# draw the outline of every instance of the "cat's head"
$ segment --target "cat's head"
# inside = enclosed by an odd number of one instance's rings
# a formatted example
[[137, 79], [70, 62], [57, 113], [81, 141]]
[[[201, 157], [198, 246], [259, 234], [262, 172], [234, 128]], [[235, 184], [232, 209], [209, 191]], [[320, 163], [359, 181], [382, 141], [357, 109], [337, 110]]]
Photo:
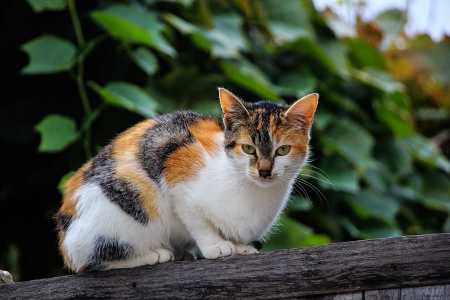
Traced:
[[308, 153], [309, 134], [318, 101], [318, 94], [312, 94], [305, 96], [291, 105], [282, 105], [267, 101], [263, 101], [255, 103], [248, 103], [241, 100], [225, 89], [219, 88], [219, 94], [223, 115], [223, 120], [225, 128], [225, 151], [237, 168], [245, 168], [246, 177], [253, 182], [260, 186], [270, 186], [276, 183], [288, 183], [294, 178], [307, 159]]

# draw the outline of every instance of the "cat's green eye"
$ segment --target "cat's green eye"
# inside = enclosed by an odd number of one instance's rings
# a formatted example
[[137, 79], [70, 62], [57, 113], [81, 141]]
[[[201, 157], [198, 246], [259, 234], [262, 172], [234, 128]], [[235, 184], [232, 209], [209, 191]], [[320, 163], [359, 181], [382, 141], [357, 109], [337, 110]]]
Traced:
[[291, 147], [287, 145], [284, 145], [280, 147], [276, 150], [276, 154], [280, 156], [282, 156], [287, 155], [290, 151]]
[[256, 150], [253, 146], [245, 144], [246, 145], [242, 145], [242, 148], [244, 152], [250, 155], [251, 155], [255, 154]]

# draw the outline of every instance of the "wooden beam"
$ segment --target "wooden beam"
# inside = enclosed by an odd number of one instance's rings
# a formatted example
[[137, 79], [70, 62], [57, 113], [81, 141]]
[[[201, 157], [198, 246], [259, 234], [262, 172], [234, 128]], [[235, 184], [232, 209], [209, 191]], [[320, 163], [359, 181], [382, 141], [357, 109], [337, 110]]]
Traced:
[[339, 243], [323, 246], [272, 252], [246, 256], [237, 256], [211, 260], [204, 259], [196, 261], [175, 262], [152, 266], [145, 266], [132, 269], [123, 269], [79, 275], [74, 275], [0, 285], [0, 299], [25, 299], [38, 298], [42, 299], [97, 298], [179, 298], [202, 299], [206, 298], [227, 299], [286, 298], [333, 294], [360, 294], [370, 290], [407, 288], [419, 286], [444, 285], [450, 283], [450, 234], [433, 234], [427, 235]]

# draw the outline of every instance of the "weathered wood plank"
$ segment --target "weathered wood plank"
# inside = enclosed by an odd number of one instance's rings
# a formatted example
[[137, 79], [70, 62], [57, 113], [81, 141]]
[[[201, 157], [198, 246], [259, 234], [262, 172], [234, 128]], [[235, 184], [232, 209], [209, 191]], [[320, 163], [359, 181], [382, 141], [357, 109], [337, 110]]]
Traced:
[[301, 297], [297, 299], [306, 300], [364, 300], [362, 291], [357, 293], [337, 294], [320, 295], [316, 296], [306, 297]]
[[279, 251], [248, 256], [229, 257], [216, 260], [203, 260], [187, 262], [179, 262], [87, 274], [67, 276], [4, 285], [0, 286], [1, 299], [19, 299], [40, 298], [44, 299], [101, 298], [154, 298], [227, 299], [236, 298], [255, 299], [304, 297], [316, 295], [355, 293], [372, 290], [442, 284], [450, 284], [450, 234], [428, 235], [339, 243], [318, 247]]
[[413, 288], [405, 288], [401, 290], [401, 300], [439, 300], [450, 299], [450, 284], [446, 285], [428, 286]]
[[450, 299], [450, 284], [446, 285], [440, 285], [428, 286], [414, 287], [394, 289], [378, 290], [368, 291], [364, 292], [364, 299], [367, 300], [445, 300]]
[[364, 294], [364, 299], [367, 300], [401, 300], [401, 290], [400, 288], [398, 289], [388, 289], [380, 290], [366, 291]]

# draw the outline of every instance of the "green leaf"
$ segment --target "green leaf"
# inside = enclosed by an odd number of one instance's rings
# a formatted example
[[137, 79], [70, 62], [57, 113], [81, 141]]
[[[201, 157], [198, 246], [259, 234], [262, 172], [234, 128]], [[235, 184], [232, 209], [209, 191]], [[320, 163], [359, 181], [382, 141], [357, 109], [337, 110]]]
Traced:
[[321, 161], [320, 165], [320, 169], [326, 174], [326, 179], [318, 180], [318, 184], [324, 189], [335, 189], [339, 191], [343, 191], [351, 193], [356, 193], [359, 189], [359, 177], [358, 173], [355, 168], [351, 165], [349, 161], [342, 157], [338, 155], [333, 155], [331, 156], [325, 156]]
[[220, 66], [228, 79], [245, 88], [257, 94], [266, 99], [271, 100], [276, 102], [280, 102], [278, 95], [272, 85], [262, 72], [253, 65], [247, 61], [241, 60], [239, 64], [228, 61], [224, 61], [220, 62]]
[[190, 34], [195, 32], [199, 30], [197, 26], [190, 23], [182, 19], [175, 15], [171, 14], [167, 14], [163, 17], [167, 22], [182, 33], [185, 34]]
[[427, 207], [445, 212], [450, 212], [450, 177], [442, 172], [437, 171], [432, 173], [428, 172], [424, 178], [424, 184], [423, 189], [420, 193], [420, 201], [426, 205]]
[[113, 81], [108, 83], [104, 88], [92, 82], [89, 82], [89, 86], [95, 90], [103, 99], [106, 103], [138, 113], [146, 117], [152, 117], [156, 116], [159, 105], [157, 101], [153, 99], [150, 95], [137, 86], [129, 83], [117, 81]]
[[30, 61], [28, 65], [20, 71], [25, 74], [37, 74], [54, 73], [69, 70], [73, 65], [76, 54], [76, 47], [71, 42], [55, 36], [47, 35], [43, 35], [24, 44], [21, 48], [24, 51], [29, 55]]
[[377, 100], [374, 104], [374, 108], [377, 115], [379, 119], [393, 131], [396, 135], [401, 137], [415, 134], [415, 132], [412, 113], [411, 115], [412, 108], [408, 100], [404, 94], [399, 92], [395, 92], [391, 94], [387, 94], [382, 98]]
[[138, 66], [148, 75], [152, 75], [157, 71], [158, 67], [158, 62], [156, 57], [152, 52], [147, 49], [143, 47], [140, 47], [133, 52], [135, 61]]
[[351, 206], [355, 213], [359, 215], [362, 219], [372, 218], [376, 218], [390, 222], [394, 222], [397, 214], [400, 208], [399, 204], [395, 200], [395, 199], [380, 193], [370, 190], [365, 189], [360, 191], [354, 195], [347, 195], [346, 198], [347, 203]]
[[354, 26], [352, 26], [340, 18], [330, 10], [326, 10], [322, 12], [322, 16], [323, 16], [327, 24], [333, 31], [336, 35], [337, 36], [341, 38], [345, 37], [349, 37], [354, 38], [358, 35]]
[[264, 242], [263, 247], [264, 252], [282, 249], [296, 248], [309, 246], [324, 245], [329, 243], [330, 241], [328, 237], [324, 235], [318, 234], [314, 234], [311, 228], [308, 227], [286, 216], [282, 216], [278, 221], [276, 226], [277, 228], [275, 233], [269, 238], [267, 242]]
[[284, 0], [281, 6], [279, 0], [264, 0], [257, 3], [261, 6], [263, 14], [267, 23], [267, 26], [270, 30], [276, 42], [281, 43], [290, 42], [302, 38], [313, 39], [313, 32], [307, 12], [307, 10], [302, 2], [297, 0]]
[[237, 14], [223, 14], [214, 16], [213, 21], [215, 28], [206, 35], [212, 44], [212, 53], [213, 57], [229, 58], [238, 57], [240, 50], [246, 50], [246, 41], [241, 29], [243, 22], [242, 18]]
[[378, 163], [375, 168], [368, 169], [363, 176], [365, 181], [368, 186], [375, 190], [383, 192], [387, 192], [390, 186], [390, 184], [394, 178], [393, 174], [389, 172], [391, 171], [384, 165]]
[[371, 67], [381, 70], [386, 70], [386, 63], [382, 53], [381, 53], [367, 41], [362, 39], [347, 39], [346, 42], [349, 52], [349, 57], [352, 64], [356, 69], [361, 69]]
[[28, 3], [36, 13], [40, 13], [46, 10], [49, 10], [60, 11], [65, 9], [67, 5], [67, 0], [26, 0]]
[[104, 10], [98, 10], [91, 13], [92, 18], [101, 24], [112, 36], [128, 42], [138, 42], [154, 48], [170, 56], [174, 56], [176, 52], [162, 36], [162, 31], [165, 26], [157, 19], [157, 15], [146, 10], [142, 7], [137, 5], [128, 6], [124, 5], [113, 5]]
[[357, 239], [372, 239], [376, 238], [397, 237], [402, 235], [402, 231], [398, 227], [393, 224], [381, 221], [372, 223], [367, 225], [360, 228], [354, 224], [352, 220], [351, 220], [342, 216], [339, 220], [340, 224], [348, 231], [351, 236]]
[[339, 71], [332, 60], [327, 52], [316, 42], [312, 40], [304, 38], [297, 41], [292, 45], [301, 55], [303, 60], [309, 65], [313, 66], [313, 68], [316, 72], [320, 72], [325, 77], [330, 77], [330, 75], [339, 74]]
[[328, 56], [337, 72], [339, 74], [344, 77], [347, 77], [349, 73], [349, 64], [347, 56], [348, 56], [348, 50], [346, 45], [342, 41], [333, 39], [333, 40], [320, 41], [320, 46]]
[[374, 149], [374, 154], [378, 161], [383, 165], [387, 167], [391, 177], [391, 179], [397, 178], [402, 175], [410, 173], [412, 170], [412, 158], [408, 151], [405, 151], [405, 148], [401, 141], [402, 140], [391, 138], [385, 138], [378, 141]]
[[306, 72], [298, 71], [293, 71], [283, 74], [277, 83], [276, 86], [279, 92], [285, 95], [296, 96], [294, 97], [300, 98], [306, 95], [315, 91], [316, 85], [316, 79], [310, 74]]
[[368, 68], [363, 71], [356, 70], [356, 69], [352, 70], [352, 73], [355, 78], [363, 83], [367, 84], [385, 93], [403, 92], [405, 88], [404, 85], [396, 81], [389, 73], [371, 68]]
[[42, 121], [35, 126], [35, 130], [41, 134], [41, 142], [38, 149], [41, 152], [58, 152], [63, 150], [78, 138], [78, 135], [76, 129], [76, 122], [72, 118], [64, 116], [57, 114], [50, 114], [45, 117]]
[[375, 23], [382, 29], [383, 33], [383, 38], [380, 45], [380, 50], [386, 50], [394, 43], [395, 39], [399, 37], [403, 32], [403, 28], [407, 20], [406, 15], [406, 11], [403, 11], [395, 9], [391, 9], [382, 13], [376, 18]]
[[322, 108], [322, 109], [316, 111], [314, 118], [314, 122], [313, 124], [314, 128], [320, 131], [323, 131], [334, 119], [334, 114]]
[[172, 14], [168, 14], [163, 17], [167, 22], [182, 33], [186, 35], [190, 35], [192, 42], [200, 49], [210, 52], [212, 48], [211, 43], [206, 35], [207, 30], [196, 26]]
[[172, 14], [169, 14], [164, 17], [166, 21], [182, 33], [190, 36], [193, 43], [203, 50], [210, 51], [213, 57], [228, 58], [235, 58], [239, 56], [239, 51], [246, 49], [246, 42], [241, 29], [243, 21], [239, 15], [235, 14], [224, 14], [215, 16], [213, 20], [214, 28], [212, 29], [194, 25]]
[[450, 173], [450, 161], [443, 156], [437, 148], [437, 146], [430, 141], [423, 137], [419, 135], [414, 135], [403, 138], [403, 144], [406, 150], [417, 160], [425, 164], [433, 167], [437, 167], [443, 170], [448, 173]]
[[339, 119], [335, 118], [333, 122], [329, 126], [326, 132], [326, 135], [321, 137], [322, 142], [332, 151], [340, 154], [355, 165], [364, 170], [369, 167], [373, 167], [374, 161], [371, 155], [371, 151], [374, 144], [374, 139], [368, 131], [360, 125], [347, 119]]
[[403, 233], [401, 229], [394, 225], [390, 224], [387, 224], [383, 226], [381, 225], [375, 225], [370, 227], [364, 228], [362, 228], [361, 237], [367, 239], [385, 238], [394, 237], [399, 237], [403, 235]]

